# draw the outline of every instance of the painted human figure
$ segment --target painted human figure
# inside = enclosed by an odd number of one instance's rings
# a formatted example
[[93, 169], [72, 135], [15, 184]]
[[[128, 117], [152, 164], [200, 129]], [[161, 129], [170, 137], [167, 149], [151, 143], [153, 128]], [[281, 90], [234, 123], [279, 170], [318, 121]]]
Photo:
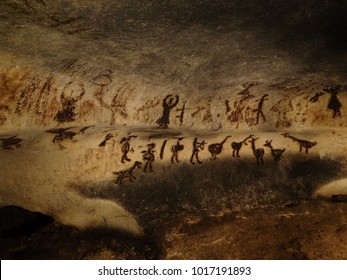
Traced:
[[268, 96], [270, 95], [266, 94], [262, 96], [258, 103], [258, 107], [255, 111], [257, 112], [256, 124], [260, 123], [259, 122], [259, 116], [261, 115], [263, 119], [264, 122], [266, 122], [266, 120], [265, 116], [263, 112], [263, 107], [264, 101], [268, 100]]
[[340, 101], [338, 99], [337, 95], [341, 88], [341, 85], [337, 85], [334, 87], [329, 87], [327, 86], [322, 90], [331, 94], [331, 97], [328, 104], [328, 109], [333, 110], [333, 118], [340, 117], [341, 115], [340, 109], [342, 105]]
[[148, 167], [149, 167], [151, 173], [152, 171], [153, 173], [153, 169], [152, 165], [155, 159], [155, 153], [154, 155], [155, 150], [154, 149], [156, 145], [154, 144], [156, 143], [149, 143], [151, 144], [147, 144], [147, 150], [144, 150], [140, 152], [144, 154], [143, 155], [142, 157], [144, 161], [146, 161], [145, 167], [144, 168], [144, 172], [146, 172]]
[[172, 152], [171, 163], [174, 164], [175, 162], [178, 163], [180, 162], [178, 158], [178, 156], [179, 152], [183, 150], [184, 149], [184, 145], [183, 145], [179, 142], [185, 138], [178, 138], [176, 144], [172, 146], [171, 151]]
[[179, 100], [179, 96], [177, 96], [167, 95], [163, 100], [162, 107], [163, 105], [163, 112], [162, 116], [158, 119], [156, 123], [159, 125], [159, 128], [168, 128], [168, 126], [170, 122], [169, 118], [170, 116], [170, 111], [178, 104]]
[[129, 159], [127, 155], [130, 150], [130, 143], [131, 138], [135, 138], [138, 136], [130, 136], [128, 137], [123, 137], [121, 141], [120, 140], [120, 144], [122, 144], [122, 149], [121, 147], [122, 153], [121, 162], [124, 163], [126, 161], [131, 161], [131, 159]]
[[202, 164], [202, 161], [200, 161], [198, 155], [199, 151], [204, 150], [204, 145], [208, 143], [204, 142], [206, 141], [198, 142], [198, 137], [195, 137], [193, 141], [193, 148], [192, 155], [190, 159], [191, 164], [195, 165], [194, 161], [194, 157], [198, 163], [201, 164]]

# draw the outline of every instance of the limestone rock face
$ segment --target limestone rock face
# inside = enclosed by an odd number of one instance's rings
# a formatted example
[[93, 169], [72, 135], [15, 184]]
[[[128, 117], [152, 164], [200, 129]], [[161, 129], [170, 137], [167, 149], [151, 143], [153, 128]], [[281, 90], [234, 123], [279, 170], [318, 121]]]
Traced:
[[[50, 215], [63, 223], [83, 228], [107, 227], [139, 234], [167, 217], [247, 209], [309, 200], [314, 192], [318, 193], [346, 195], [347, 122], [346, 67], [346, 29], [340, 28], [345, 21], [346, 1], [293, 1], [289, 4], [270, 1], [166, 1], [102, 1], [4, 0], [0, 3], [0, 161], [0, 204], [18, 206]], [[320, 192], [318, 188], [336, 180], [340, 182]]]

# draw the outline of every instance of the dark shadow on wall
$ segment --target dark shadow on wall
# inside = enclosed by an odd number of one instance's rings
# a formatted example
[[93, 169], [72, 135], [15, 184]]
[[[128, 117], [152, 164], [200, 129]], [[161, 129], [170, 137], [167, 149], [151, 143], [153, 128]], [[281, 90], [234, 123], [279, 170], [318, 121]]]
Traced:
[[[154, 239], [160, 239], [169, 227], [179, 224], [184, 218], [191, 217], [206, 218], [224, 213], [248, 211], [254, 209], [288, 207], [310, 201], [313, 191], [319, 186], [338, 176], [341, 170], [340, 163], [329, 159], [287, 157], [279, 163], [267, 159], [264, 166], [258, 166], [254, 159], [222, 160], [207, 162], [199, 166], [193, 166], [189, 164], [184, 164], [167, 167], [163, 167], [163, 171], [148, 175], [137, 173], [137, 181], [133, 183], [126, 182], [119, 186], [113, 183], [105, 188], [79, 187], [79, 192], [83, 195], [89, 197], [99, 197], [117, 200], [120, 204], [137, 217], [148, 236], [154, 236]], [[160, 169], [157, 165], [156, 170]]]

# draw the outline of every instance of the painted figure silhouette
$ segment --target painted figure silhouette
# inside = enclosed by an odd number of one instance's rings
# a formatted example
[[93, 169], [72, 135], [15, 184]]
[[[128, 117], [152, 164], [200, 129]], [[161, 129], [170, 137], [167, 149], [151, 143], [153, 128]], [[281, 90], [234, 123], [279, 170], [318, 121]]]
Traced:
[[200, 161], [198, 155], [199, 151], [204, 150], [205, 143], [206, 144], [208, 144], [204, 141], [200, 142], [198, 142], [198, 137], [195, 137], [193, 141], [193, 148], [192, 155], [190, 159], [191, 164], [195, 165], [194, 161], [194, 157], [198, 163], [201, 164], [202, 164], [202, 161]]
[[270, 95], [266, 94], [262, 96], [260, 100], [256, 100], [260, 102], [258, 102], [258, 107], [255, 111], [257, 112], [256, 124], [260, 123], [259, 122], [259, 116], [262, 116], [264, 122], [266, 122], [266, 120], [265, 116], [263, 112], [263, 105], [266, 100], [268, 100], [268, 96]]
[[155, 150], [154, 149], [156, 145], [154, 144], [156, 143], [149, 143], [151, 144], [147, 144], [147, 150], [144, 150], [140, 152], [144, 154], [143, 155], [142, 157], [144, 161], [146, 161], [145, 167], [144, 168], [144, 172], [147, 172], [147, 168], [149, 167], [150, 172], [153, 172], [153, 167], [152, 165], [155, 159], [155, 153], [154, 155]]
[[131, 138], [135, 138], [138, 136], [134, 136], [132, 135], [128, 137], [123, 137], [120, 142], [120, 144], [122, 144], [121, 150], [122, 152], [121, 162], [124, 163], [126, 161], [131, 161], [131, 159], [129, 159], [127, 155], [130, 150], [130, 142]]
[[163, 111], [162, 116], [158, 119], [156, 123], [159, 125], [159, 128], [168, 128], [168, 126], [170, 122], [170, 111], [177, 105], [179, 101], [179, 97], [178, 95], [174, 96], [172, 95], [168, 95], [163, 99], [162, 108], [163, 106]]

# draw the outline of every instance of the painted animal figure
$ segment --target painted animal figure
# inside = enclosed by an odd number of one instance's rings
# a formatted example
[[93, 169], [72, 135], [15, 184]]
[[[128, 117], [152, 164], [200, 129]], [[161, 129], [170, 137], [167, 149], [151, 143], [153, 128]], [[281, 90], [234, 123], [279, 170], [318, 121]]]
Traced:
[[250, 135], [246, 138], [240, 142], [232, 142], [231, 146], [233, 150], [233, 157], [238, 156], [236, 157], [240, 157], [239, 154], [239, 153], [243, 145], [247, 145], [247, 140], [253, 137], [254, 135], [250, 134], [252, 135]]
[[5, 149], [13, 150], [14, 149], [13, 147], [19, 148], [23, 139], [17, 138], [17, 136], [11, 136], [13, 137], [5, 138], [0, 138], [0, 141], [2, 141], [2, 148]]
[[208, 148], [208, 149], [211, 154], [211, 160], [215, 160], [217, 157], [222, 151], [224, 143], [228, 140], [227, 139], [231, 137], [232, 136], [226, 136], [226, 138], [220, 143], [214, 143], [209, 145]]
[[305, 149], [306, 154], [307, 154], [309, 149], [313, 147], [318, 143], [315, 140], [314, 142], [302, 139], [300, 139], [290, 135], [289, 133], [284, 133], [282, 134], [285, 138], [289, 138], [298, 143], [300, 147], [300, 151], [299, 149], [300, 153], [304, 147]]
[[252, 150], [255, 157], [258, 165], [261, 163], [262, 164], [264, 164], [263, 155], [264, 157], [265, 152], [263, 148], [259, 148], [257, 149], [255, 145], [256, 140], [260, 139], [258, 138], [260, 137], [256, 138], [252, 137], [250, 141]]
[[141, 162], [137, 161], [136, 161], [131, 168], [124, 170], [116, 172], [114, 172], [112, 173], [118, 176], [115, 183], [119, 185], [122, 184], [123, 180], [127, 178], [132, 182], [135, 180], [136, 180], [136, 178], [133, 173], [136, 168], [141, 168], [142, 164]]
[[264, 146], [269, 148], [271, 149], [271, 153], [273, 157], [276, 162], [280, 161], [283, 153], [284, 153], [286, 149], [274, 149], [272, 145], [272, 140], [267, 140], [264, 145]]
[[75, 136], [79, 134], [83, 134], [85, 131], [85, 130], [89, 128], [89, 125], [88, 127], [84, 127], [79, 130], [79, 132], [69, 131], [72, 127], [66, 128], [51, 129], [46, 131], [47, 132], [55, 134], [52, 141], [53, 143], [57, 143], [59, 146], [59, 147], [61, 150], [67, 148], [61, 143], [65, 141], [65, 140], [69, 140], [73, 142], [77, 142], [78, 141], [74, 139]]

